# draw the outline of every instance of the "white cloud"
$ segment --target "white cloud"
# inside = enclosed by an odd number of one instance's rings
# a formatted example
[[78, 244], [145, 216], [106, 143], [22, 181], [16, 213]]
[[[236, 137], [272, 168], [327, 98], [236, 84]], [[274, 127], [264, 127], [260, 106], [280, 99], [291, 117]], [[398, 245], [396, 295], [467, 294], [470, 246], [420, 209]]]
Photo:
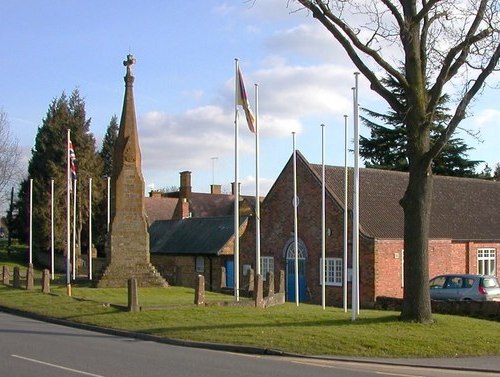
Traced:
[[302, 66], [289, 66], [281, 63], [274, 66], [257, 71], [252, 76], [259, 84], [259, 105], [263, 113], [271, 113], [282, 116], [297, 118], [315, 114], [343, 114], [351, 108], [349, 95], [353, 80], [352, 72], [342, 67], [330, 65]]
[[[241, 178], [241, 187], [240, 187], [242, 195], [255, 195], [255, 186], [256, 180], [255, 176], [250, 175]], [[259, 190], [261, 196], [265, 195], [270, 189], [274, 183], [273, 179], [259, 178]]]
[[303, 24], [288, 29], [276, 31], [266, 40], [266, 48], [270, 50], [273, 54], [281, 53], [301, 58], [312, 59], [327, 62], [334, 62], [338, 65], [352, 65], [346, 54], [340, 45], [326, 29], [318, 22], [313, 24]]
[[477, 127], [481, 129], [487, 127], [492, 124], [497, 124], [500, 117], [500, 110], [488, 108], [489, 109], [484, 109], [480, 111], [478, 115], [476, 115], [471, 119], [471, 123], [475, 124], [476, 126]]

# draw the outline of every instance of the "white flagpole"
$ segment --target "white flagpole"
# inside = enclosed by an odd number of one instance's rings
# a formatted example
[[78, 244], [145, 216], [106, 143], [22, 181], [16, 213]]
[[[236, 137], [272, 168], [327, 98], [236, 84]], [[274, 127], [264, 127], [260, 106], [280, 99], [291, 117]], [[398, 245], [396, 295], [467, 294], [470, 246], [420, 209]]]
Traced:
[[51, 179], [51, 279], [54, 280], [54, 228], [54, 179]]
[[260, 257], [261, 251], [260, 246], [260, 199], [259, 176], [259, 148], [260, 150], [259, 141], [259, 128], [258, 121], [259, 117], [258, 110], [258, 84], [255, 84], [255, 145], [256, 167], [256, 179], [255, 200], [256, 232], [256, 276], [261, 274], [260, 261]]
[[344, 312], [347, 312], [348, 300], [348, 276], [347, 272], [348, 246], [348, 116], [344, 114], [344, 126], [345, 138], [344, 142], [345, 146], [344, 155], [344, 236], [343, 240], [344, 245], [343, 262], [343, 302]]
[[67, 130], [67, 191], [67, 225], [66, 256], [66, 273], [67, 295], [71, 297], [70, 265], [70, 206], [71, 202], [70, 197], [71, 178], [70, 163], [70, 152], [69, 148], [70, 140], [70, 129]]
[[239, 143], [238, 142], [238, 105], [239, 83], [239, 77], [238, 73], [239, 69], [239, 63], [238, 59], [235, 59], [235, 117], [234, 121], [235, 129], [234, 133], [235, 137], [235, 173], [234, 190], [234, 231], [235, 235], [234, 246], [234, 292], [235, 300], [239, 302], [239, 185], [238, 152]]
[[295, 297], [296, 305], [299, 306], [299, 279], [298, 275], [299, 271], [298, 264], [298, 204], [297, 191], [296, 152], [295, 132], [292, 132], [293, 144], [293, 193], [294, 223], [294, 249], [295, 253], [294, 260], [295, 284]]
[[89, 239], [88, 260], [88, 272], [89, 280], [92, 280], [92, 179], [90, 176], [89, 181]]
[[73, 181], [74, 185], [73, 196], [73, 239], [72, 237], [73, 242], [72, 247], [73, 251], [72, 258], [72, 277], [74, 281], [76, 278], [76, 208], [77, 186], [77, 181], [75, 178]]
[[353, 265], [352, 304], [352, 320], [355, 320], [357, 315], [359, 314], [359, 135], [358, 112], [358, 79], [359, 73], [355, 72], [355, 85], [353, 93], [354, 113], [354, 171], [353, 204], [353, 256], [352, 261]]
[[111, 179], [108, 175], [107, 180], [107, 232], [109, 232], [110, 220], [110, 179]]
[[33, 207], [33, 180], [34, 179], [30, 178], [29, 183], [29, 191], [30, 195], [29, 204], [29, 263], [31, 266], [32, 262], [33, 246], [32, 240], [33, 228], [33, 220], [32, 222], [33, 216], [32, 217]]
[[322, 227], [321, 225], [322, 234], [321, 241], [322, 239], [321, 258], [321, 279], [322, 301], [322, 308], [326, 310], [326, 291], [325, 287], [326, 281], [326, 275], [325, 271], [326, 263], [326, 228], [325, 213], [326, 209], [325, 196], [325, 125], [321, 123], [322, 139], [322, 200], [321, 221]]

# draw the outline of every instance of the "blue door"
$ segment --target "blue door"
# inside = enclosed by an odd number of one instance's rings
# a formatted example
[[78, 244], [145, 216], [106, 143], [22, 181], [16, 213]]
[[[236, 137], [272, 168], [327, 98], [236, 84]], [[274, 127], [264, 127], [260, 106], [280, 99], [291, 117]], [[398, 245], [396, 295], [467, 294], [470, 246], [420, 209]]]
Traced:
[[[295, 259], [287, 259], [287, 267], [286, 272], [287, 284], [286, 297], [287, 301], [296, 301], [295, 292]], [[304, 302], [306, 298], [305, 291], [306, 293], [305, 268], [305, 259], [298, 259], [298, 269], [299, 273], [298, 276], [299, 298], [299, 302]]]
[[225, 262], [226, 276], [226, 287], [229, 288], [234, 288], [234, 260], [226, 260]]

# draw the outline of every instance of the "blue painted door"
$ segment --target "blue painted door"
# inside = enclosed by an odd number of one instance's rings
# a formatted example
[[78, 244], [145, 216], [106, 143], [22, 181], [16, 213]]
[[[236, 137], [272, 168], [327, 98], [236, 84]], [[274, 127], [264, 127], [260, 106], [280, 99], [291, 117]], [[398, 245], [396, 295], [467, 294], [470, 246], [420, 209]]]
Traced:
[[226, 276], [226, 287], [229, 288], [234, 288], [234, 260], [226, 260], [225, 262]]
[[[287, 267], [286, 272], [287, 284], [286, 297], [287, 301], [295, 301], [295, 259], [287, 259]], [[306, 293], [305, 268], [305, 259], [298, 259], [298, 267], [299, 273], [298, 277], [299, 295], [299, 302], [304, 302], [306, 298], [305, 291]]]

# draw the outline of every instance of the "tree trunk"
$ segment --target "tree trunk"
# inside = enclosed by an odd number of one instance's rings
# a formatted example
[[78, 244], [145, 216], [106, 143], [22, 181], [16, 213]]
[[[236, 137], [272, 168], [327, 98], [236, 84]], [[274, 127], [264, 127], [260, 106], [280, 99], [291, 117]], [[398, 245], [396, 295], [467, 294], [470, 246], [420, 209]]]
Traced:
[[401, 320], [423, 323], [433, 322], [430, 302], [428, 262], [428, 240], [430, 220], [432, 189], [433, 182], [431, 169], [424, 166], [414, 166], [409, 175], [409, 183], [405, 195], [401, 201], [404, 212], [404, 293]]

